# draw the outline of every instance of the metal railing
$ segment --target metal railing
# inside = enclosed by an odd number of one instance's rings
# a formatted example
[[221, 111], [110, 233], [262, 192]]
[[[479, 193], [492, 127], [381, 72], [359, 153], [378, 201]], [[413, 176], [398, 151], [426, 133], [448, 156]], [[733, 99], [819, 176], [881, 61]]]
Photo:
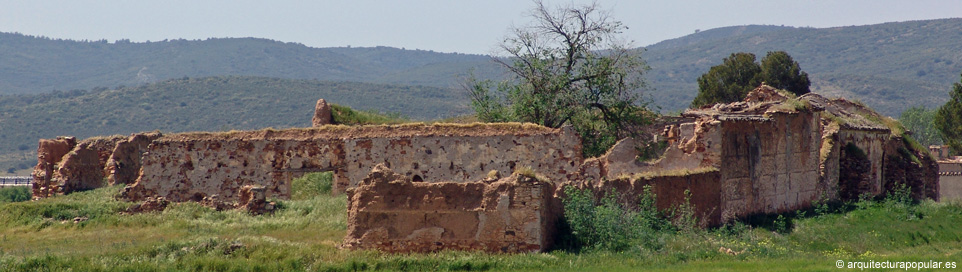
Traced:
[[32, 185], [33, 178], [29, 176], [8, 176], [6, 177], [0, 177], [0, 186], [28, 186]]

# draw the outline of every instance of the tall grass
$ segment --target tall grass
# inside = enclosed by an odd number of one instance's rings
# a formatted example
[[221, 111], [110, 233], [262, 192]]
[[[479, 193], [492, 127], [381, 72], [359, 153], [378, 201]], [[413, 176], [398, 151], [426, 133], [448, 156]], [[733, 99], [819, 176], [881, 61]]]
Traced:
[[[783, 229], [775, 231], [778, 215], [761, 222], [734, 223], [718, 228], [681, 231], [665, 222], [666, 214], [644, 209], [652, 204], [627, 204], [609, 200], [594, 201], [590, 195], [580, 195], [584, 211], [597, 217], [584, 222], [617, 222], [596, 227], [599, 238], [612, 240], [587, 251], [558, 250], [546, 253], [505, 255], [474, 252], [444, 252], [429, 254], [389, 254], [371, 251], [350, 251], [338, 249], [346, 229], [346, 198], [318, 190], [289, 201], [280, 201], [278, 210], [272, 215], [253, 216], [241, 211], [218, 211], [193, 203], [173, 203], [163, 212], [126, 215], [118, 213], [131, 204], [112, 198], [121, 188], [109, 187], [36, 201], [0, 204], [0, 271], [345, 271], [368, 270], [406, 271], [457, 271], [472, 270], [513, 271], [658, 270], [687, 271], [711, 269], [751, 270], [833, 270], [836, 259], [915, 260], [962, 261], [962, 205], [927, 201], [915, 203], [897, 193], [878, 201], [866, 199], [800, 212], [782, 214]], [[639, 203], [653, 203], [654, 196], [650, 195]], [[650, 235], [628, 233], [646, 229]], [[317, 182], [298, 185], [309, 189]], [[88, 218], [75, 223], [76, 216]], [[632, 211], [618, 210], [630, 206]]]
[[315, 173], [306, 173], [303, 177], [292, 180], [291, 197], [292, 200], [306, 200], [318, 196], [331, 193], [333, 181], [333, 172], [317, 172]]

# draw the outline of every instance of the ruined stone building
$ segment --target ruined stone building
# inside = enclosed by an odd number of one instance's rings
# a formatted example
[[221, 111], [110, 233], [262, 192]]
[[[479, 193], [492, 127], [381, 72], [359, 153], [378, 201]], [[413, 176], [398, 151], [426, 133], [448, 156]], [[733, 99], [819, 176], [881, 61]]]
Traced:
[[688, 194], [703, 225], [715, 225], [752, 215], [786, 212], [811, 207], [816, 201], [849, 200], [863, 195], [878, 196], [902, 184], [911, 188], [913, 197], [938, 199], [940, 195], [936, 163], [926, 151], [920, 151], [903, 138], [896, 122], [856, 103], [809, 94], [795, 98], [763, 85], [749, 94], [746, 101], [687, 111], [653, 137], [668, 146], [657, 159], [644, 159], [638, 151], [647, 141], [628, 138], [617, 143], [605, 155], [595, 158], [581, 158], [580, 138], [569, 128], [554, 129], [528, 124], [418, 124], [371, 126], [328, 125], [330, 110], [319, 100], [313, 128], [213, 133], [144, 134], [78, 140], [66, 137], [40, 141], [33, 197], [45, 197], [112, 184], [128, 184], [121, 195], [134, 202], [157, 196], [174, 201], [202, 201], [213, 196], [226, 201], [236, 201], [242, 188], [261, 186], [269, 197], [285, 199], [291, 195], [291, 180], [308, 172], [333, 171], [335, 192], [348, 194], [348, 226], [344, 247], [369, 248], [395, 252], [425, 252], [448, 249], [518, 252], [544, 251], [551, 246], [556, 221], [560, 219], [564, 185], [590, 189], [600, 195], [615, 188], [626, 201], [635, 200], [646, 184], [658, 195], [656, 206], [664, 210], [680, 204]]

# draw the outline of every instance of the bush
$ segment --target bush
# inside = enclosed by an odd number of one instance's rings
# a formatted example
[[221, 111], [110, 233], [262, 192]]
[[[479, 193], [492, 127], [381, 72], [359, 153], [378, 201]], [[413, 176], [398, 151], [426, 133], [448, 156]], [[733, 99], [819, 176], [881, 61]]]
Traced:
[[671, 230], [670, 224], [663, 217], [655, 206], [655, 196], [651, 191], [650, 186], [646, 186], [637, 209], [630, 209], [618, 202], [616, 190], [609, 191], [596, 205], [596, 200], [591, 191], [587, 189], [583, 190], [572, 187], [565, 188], [566, 197], [563, 201], [565, 221], [570, 232], [566, 240], [561, 242], [574, 251], [587, 250], [602, 250], [621, 251], [629, 249], [635, 245], [651, 250], [657, 250], [663, 246], [660, 237], [664, 231]]
[[20, 202], [30, 200], [32, 196], [30, 190], [29, 186], [16, 186], [14, 187], [0, 188], [0, 203], [15, 202]]

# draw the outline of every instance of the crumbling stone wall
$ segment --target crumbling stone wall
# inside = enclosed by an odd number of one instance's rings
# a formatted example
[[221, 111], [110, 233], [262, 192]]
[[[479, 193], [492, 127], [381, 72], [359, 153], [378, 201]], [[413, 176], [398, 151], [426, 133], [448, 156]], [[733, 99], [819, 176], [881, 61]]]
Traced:
[[105, 170], [108, 185], [123, 184], [132, 184], [138, 177], [141, 167], [141, 157], [151, 142], [162, 136], [160, 133], [146, 133], [142, 134], [134, 134], [125, 139], [118, 141], [114, 147], [106, 163]]
[[58, 191], [59, 187], [55, 188], [52, 181], [55, 171], [65, 155], [77, 145], [75, 137], [60, 137], [56, 139], [40, 139], [38, 146], [38, 163], [35, 167], [32, 176], [34, 177], [32, 194], [34, 198], [46, 197], [53, 195]]
[[240, 198], [237, 194], [243, 185], [257, 185], [265, 187], [270, 196], [285, 198], [290, 196], [290, 182], [298, 173], [331, 170], [340, 162], [338, 154], [344, 154], [338, 141], [319, 139], [294, 139], [290, 137], [275, 137], [271, 131], [262, 131], [260, 136], [249, 133], [228, 139], [222, 139], [208, 135], [175, 135], [158, 139], [151, 144], [143, 158], [140, 176], [136, 183], [124, 189], [124, 196], [131, 200], [142, 200], [151, 196], [162, 196], [171, 201], [200, 201], [208, 196], [218, 195], [221, 200], [232, 200]]
[[133, 200], [140, 200], [150, 196], [162, 196], [172, 201], [200, 200], [215, 193], [223, 199], [235, 199], [238, 187], [245, 185], [265, 186], [270, 196], [284, 198], [290, 196], [290, 180], [306, 172], [334, 171], [334, 191], [341, 191], [356, 186], [376, 164], [382, 163], [413, 180], [452, 181], [459, 182], [482, 179], [492, 170], [510, 174], [518, 167], [530, 167], [554, 181], [574, 179], [582, 162], [579, 137], [570, 128], [552, 129], [532, 124], [504, 124], [359, 126], [325, 126], [317, 128], [226, 133], [200, 133], [168, 135], [153, 141], [144, 157], [141, 174], [137, 182], [125, 189], [124, 195]]
[[702, 168], [703, 167], [718, 167], [721, 162], [721, 122], [711, 118], [700, 118], [694, 122], [668, 126], [665, 130], [665, 137], [669, 145], [660, 158], [649, 161], [639, 161], [638, 156], [638, 150], [644, 143], [635, 138], [627, 138], [618, 142], [604, 155], [588, 163], [583, 168], [584, 177], [597, 180], [603, 177], [607, 179], [616, 179], [624, 175], [639, 173]]
[[817, 114], [807, 111], [793, 113], [771, 112], [764, 116], [720, 116], [722, 135], [721, 157], [724, 165], [720, 167], [722, 196], [720, 209], [722, 210], [721, 220], [726, 221], [754, 214], [785, 212], [808, 207], [816, 200], [816, 191], [819, 174], [818, 170], [821, 129]]
[[[44, 156], [39, 161], [34, 174], [34, 197], [37, 198], [69, 193], [76, 191], [98, 188], [104, 185], [106, 163], [112, 153], [114, 146], [121, 138], [115, 136], [111, 137], [98, 137], [84, 140], [75, 145], [54, 164], [46, 162], [48, 156], [57, 156], [48, 151], [38, 152], [38, 157]], [[63, 146], [62, 141], [73, 141], [57, 139], [52, 142], [61, 142], [55, 145], [58, 155]], [[45, 143], [49, 144], [51, 140], [41, 140], [41, 150]], [[39, 155], [44, 152], [51, 153]]]
[[433, 252], [446, 249], [461, 250], [480, 250], [490, 252], [536, 252], [546, 250], [550, 245], [556, 214], [551, 213], [551, 198], [554, 188], [553, 183], [515, 174], [502, 179], [460, 183], [450, 182], [429, 183], [412, 181], [409, 177], [395, 173], [382, 165], [377, 165], [357, 187], [348, 189], [348, 230], [344, 243], [345, 248], [358, 249], [377, 249], [389, 252]]

